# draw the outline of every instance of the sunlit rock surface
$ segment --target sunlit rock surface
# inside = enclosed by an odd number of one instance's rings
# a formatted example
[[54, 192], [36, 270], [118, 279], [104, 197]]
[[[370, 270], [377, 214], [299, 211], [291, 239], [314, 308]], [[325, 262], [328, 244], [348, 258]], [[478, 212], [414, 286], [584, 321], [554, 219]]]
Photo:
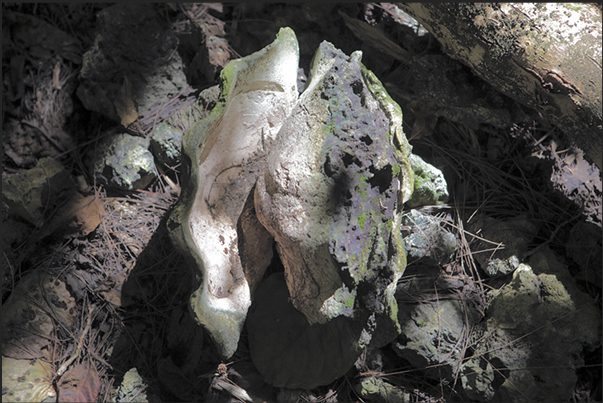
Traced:
[[298, 95], [296, 85], [299, 54], [297, 39], [291, 29], [282, 29], [272, 44], [247, 57], [231, 61], [221, 74], [221, 92], [219, 100], [209, 116], [192, 127], [183, 138], [183, 163], [185, 175], [181, 198], [171, 215], [168, 224], [173, 240], [195, 263], [199, 270], [198, 276], [200, 284], [191, 297], [191, 306], [198, 321], [209, 331], [223, 356], [230, 357], [236, 350], [240, 332], [251, 302], [251, 289], [262, 273], [246, 273], [241, 263], [237, 224], [248, 196], [264, 166], [265, 156], [281, 125], [295, 103]]
[[[309, 388], [326, 384], [347, 371], [366, 345], [381, 347], [394, 339], [400, 331], [394, 294], [397, 282], [405, 268], [406, 260], [400, 230], [402, 203], [409, 199], [413, 187], [412, 172], [408, 159], [410, 149], [401, 127], [402, 117], [399, 106], [393, 102], [375, 76], [362, 65], [360, 51], [349, 56], [324, 41], [315, 54], [306, 88], [278, 135], [268, 158], [265, 174], [259, 176], [255, 191], [255, 208], [258, 219], [274, 237], [284, 269], [284, 282], [272, 284], [273, 292], [263, 291], [253, 303], [247, 323], [250, 350], [254, 363], [266, 380], [278, 386]], [[273, 312], [273, 307], [288, 304], [295, 313], [296, 323], [291, 325], [291, 314]], [[291, 297], [280, 300], [275, 296], [282, 294]]]

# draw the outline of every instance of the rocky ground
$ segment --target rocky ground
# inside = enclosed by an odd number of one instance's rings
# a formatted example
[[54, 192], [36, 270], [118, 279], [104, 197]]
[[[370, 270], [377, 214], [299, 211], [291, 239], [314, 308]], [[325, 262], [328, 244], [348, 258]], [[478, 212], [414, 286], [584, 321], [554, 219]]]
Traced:
[[[421, 27], [391, 4], [270, 5], [166, 4], [118, 11], [106, 4], [3, 4], [3, 223], [2, 228], [3, 400], [62, 401], [179, 401], [256, 399], [270, 401], [485, 401], [509, 396], [518, 401], [549, 393], [569, 401], [601, 401], [601, 175], [564, 136], [535, 112], [514, 103], [442, 53], [438, 43]], [[347, 54], [362, 49], [364, 62], [377, 76], [404, 112], [404, 129], [415, 153], [444, 173], [449, 196], [445, 204], [408, 206], [402, 229], [410, 262], [396, 292], [404, 334], [379, 351], [366, 351], [343, 378], [310, 391], [275, 388], [264, 382], [251, 361], [245, 331], [233, 359], [222, 363], [209, 338], [188, 313], [192, 272], [170, 243], [165, 226], [166, 215], [180, 195], [180, 163], [169, 142], [157, 145], [165, 130], [180, 133], [206, 115], [216, 101], [219, 73], [229, 60], [253, 53], [273, 41], [279, 27], [290, 26], [298, 36], [301, 57], [299, 83], [303, 85], [314, 50], [325, 39]], [[119, 154], [120, 148], [141, 149], [136, 164]], [[110, 141], [119, 135], [128, 135], [128, 146], [111, 145]], [[526, 369], [536, 384], [521, 383]], [[510, 354], [533, 358], [508, 362]], [[493, 395], [493, 390], [507, 390], [507, 395]], [[523, 385], [514, 393], [513, 384]]]

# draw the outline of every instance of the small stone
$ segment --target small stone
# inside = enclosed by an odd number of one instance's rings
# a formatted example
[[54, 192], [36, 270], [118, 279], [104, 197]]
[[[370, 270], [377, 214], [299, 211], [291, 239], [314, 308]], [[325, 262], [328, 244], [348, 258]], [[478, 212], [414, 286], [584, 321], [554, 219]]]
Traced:
[[130, 402], [135, 400], [136, 402], [147, 403], [150, 401], [147, 397], [147, 393], [145, 390], [148, 386], [140, 376], [136, 367], [127, 371], [112, 400], [113, 403]]
[[179, 130], [164, 122], [162, 122], [155, 127], [150, 136], [150, 143], [153, 151], [158, 161], [164, 165], [172, 167], [176, 166], [180, 160], [183, 133]]
[[398, 387], [393, 385], [379, 378], [373, 377], [369, 378], [365, 378], [358, 384], [354, 388], [357, 393], [364, 399], [369, 402], [392, 403], [406, 403], [411, 402], [411, 394]]
[[499, 277], [504, 276], [511, 273], [520, 266], [520, 261], [516, 255], [513, 255], [508, 258], [504, 259], [495, 258], [490, 260], [487, 265], [485, 271], [488, 276], [493, 277]]
[[404, 241], [404, 247], [408, 255], [409, 261], [413, 261], [424, 258], [433, 260], [437, 264], [442, 265], [449, 262], [457, 247], [456, 238], [454, 234], [442, 228], [437, 218], [426, 215], [417, 210], [413, 209], [402, 217], [402, 233]]
[[96, 180], [99, 184], [124, 190], [129, 190], [142, 189], [149, 185], [152, 180], [156, 177], [156, 169], [154, 163], [153, 157], [148, 149], [149, 145], [149, 141], [143, 138], [126, 134], [118, 134], [107, 139], [99, 144], [96, 150], [96, 158], [92, 163], [93, 174]]
[[414, 208], [421, 206], [438, 205], [447, 202], [449, 195], [446, 182], [442, 171], [424, 161], [422, 158], [415, 154], [411, 154], [410, 159], [411, 166], [414, 172], [414, 189], [412, 197], [406, 204], [407, 207]]

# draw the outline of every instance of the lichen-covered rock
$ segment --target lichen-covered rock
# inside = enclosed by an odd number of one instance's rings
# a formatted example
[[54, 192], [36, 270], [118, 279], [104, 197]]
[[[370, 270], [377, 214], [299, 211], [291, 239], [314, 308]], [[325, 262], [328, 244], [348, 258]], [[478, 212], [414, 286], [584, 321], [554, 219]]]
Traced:
[[414, 208], [421, 206], [437, 205], [447, 202], [449, 195], [446, 182], [443, 173], [438, 169], [432, 165], [425, 162], [422, 158], [415, 154], [411, 154], [410, 161], [414, 175], [414, 190], [411, 198], [407, 203], [407, 207]]
[[535, 274], [530, 266], [522, 264], [514, 271], [512, 281], [496, 292], [488, 306], [486, 322], [476, 326], [472, 337], [473, 355], [462, 367], [461, 379], [464, 390], [470, 398], [483, 401], [546, 402], [553, 401], [569, 401], [577, 380], [575, 369], [584, 364], [581, 355], [584, 347], [594, 348], [600, 341], [600, 315], [594, 306], [577, 309], [576, 300], [554, 274]]
[[411, 402], [411, 394], [398, 387], [387, 382], [380, 378], [374, 377], [367, 378], [364, 378], [360, 383], [356, 385], [354, 389], [364, 401], [383, 403], [407, 403]]
[[132, 368], [127, 371], [121, 383], [118, 387], [114, 396], [113, 397], [112, 402], [117, 403], [122, 403], [135, 401], [143, 403], [154, 402], [160, 401], [151, 394], [147, 398], [148, 391], [146, 390], [148, 386], [144, 380], [139, 375], [137, 368]]
[[405, 255], [399, 230], [402, 203], [410, 197], [412, 180], [408, 156], [411, 150], [401, 129], [401, 112], [398, 105], [391, 100], [379, 82], [360, 62], [361, 53], [357, 52], [350, 57], [323, 41], [314, 57], [310, 81], [291, 115], [284, 124], [268, 159], [266, 172], [258, 178], [255, 196], [256, 211], [260, 221], [274, 237], [287, 274], [286, 279], [294, 306], [306, 316], [310, 324], [323, 323], [340, 315], [351, 317], [356, 309], [391, 318], [396, 327], [394, 291], [396, 282], [405, 267]]
[[48, 157], [39, 160], [36, 166], [24, 172], [3, 178], [2, 185], [2, 196], [9, 209], [9, 214], [20, 217], [36, 226], [41, 226], [48, 217], [47, 213], [55, 210], [57, 206], [75, 191], [75, 185], [71, 179], [68, 171], [55, 159]]
[[[258, 179], [255, 190], [255, 208], [258, 219], [274, 238], [285, 272], [285, 278], [292, 304], [301, 314], [299, 321], [305, 325], [303, 334], [311, 339], [304, 345], [290, 342], [291, 333], [288, 316], [273, 321], [271, 343], [262, 340], [265, 334], [255, 315], [248, 319], [250, 349], [254, 362], [267, 381], [289, 387], [309, 387], [326, 384], [333, 379], [320, 372], [311, 382], [299, 367], [299, 357], [307, 370], [325, 365], [326, 345], [334, 344], [341, 351], [339, 360], [345, 361], [334, 373], [338, 376], [343, 375], [358, 355], [362, 346], [381, 346], [391, 341], [399, 332], [394, 292], [407, 262], [399, 229], [402, 204], [410, 198], [413, 181], [408, 157], [410, 148], [401, 127], [402, 118], [399, 106], [393, 102], [375, 76], [362, 65], [360, 51], [348, 56], [327, 42], [323, 42], [314, 56], [308, 85], [280, 131], [268, 158], [265, 172]], [[350, 327], [343, 339], [340, 327]], [[265, 356], [273, 357], [278, 363], [265, 361]], [[316, 355], [312, 350], [325, 352]]]
[[110, 137], [99, 144], [95, 151], [95, 159], [92, 160], [92, 168], [94, 176], [99, 184], [110, 187], [126, 190], [142, 189], [149, 185], [152, 180], [156, 177], [156, 170], [153, 157], [149, 149], [149, 141], [143, 138], [126, 134], [119, 134]]
[[[135, 117], [150, 110], [153, 104], [163, 102], [168, 95], [175, 95], [188, 86], [184, 72], [181, 58], [177, 50], [178, 39], [171, 29], [161, 23], [152, 5], [124, 3], [105, 8], [97, 14], [99, 28], [93, 46], [83, 55], [83, 63], [79, 79], [80, 85], [76, 93], [86, 108], [100, 113], [118, 122], [123, 121], [124, 113], [133, 112]], [[130, 105], [134, 110], [128, 111], [126, 105]]]
[[495, 258], [490, 260], [484, 270], [488, 276], [493, 278], [497, 277], [501, 277], [511, 273], [519, 267], [520, 263], [519, 259], [515, 254], [505, 259]]
[[[173, 241], [197, 266], [200, 285], [192, 294], [190, 302], [197, 320], [208, 330], [224, 357], [230, 357], [236, 350], [241, 329], [251, 302], [251, 293], [266, 267], [251, 267], [241, 265], [247, 258], [240, 256], [238, 223], [257, 178], [264, 169], [265, 158], [278, 131], [297, 100], [296, 84], [299, 53], [297, 40], [292, 29], [285, 28], [280, 30], [275, 41], [259, 51], [244, 58], [231, 61], [221, 74], [221, 92], [219, 100], [209, 116], [192, 127], [184, 136], [182, 162], [184, 170], [182, 193], [177, 205], [169, 217], [168, 226]], [[255, 225], [252, 219], [245, 223], [247, 233], [254, 232], [248, 227]], [[250, 251], [255, 253], [272, 254], [270, 250]], [[263, 234], [259, 229], [255, 234]]]
[[413, 209], [402, 216], [402, 234], [404, 241], [404, 246], [410, 261], [424, 258], [428, 258], [438, 264], [442, 265], [448, 263], [456, 249], [456, 236], [442, 227], [436, 218], [423, 214], [417, 210]]
[[155, 155], [159, 162], [168, 166], [176, 166], [180, 159], [183, 133], [181, 131], [165, 122], [162, 122], [155, 127], [151, 133], [150, 138], [150, 144]]

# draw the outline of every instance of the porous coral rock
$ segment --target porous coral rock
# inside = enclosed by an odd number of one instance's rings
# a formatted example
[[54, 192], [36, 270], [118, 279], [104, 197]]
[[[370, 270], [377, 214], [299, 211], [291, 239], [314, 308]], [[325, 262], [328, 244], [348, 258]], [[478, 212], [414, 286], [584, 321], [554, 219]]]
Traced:
[[[321, 44], [314, 57], [308, 85], [279, 133], [268, 158], [265, 172], [259, 176], [255, 191], [255, 208], [258, 219], [274, 238], [284, 269], [284, 275], [294, 314], [261, 312], [283, 303], [255, 301], [247, 321], [251, 354], [255, 364], [268, 382], [282, 386], [308, 388], [326, 384], [347, 371], [365, 346], [380, 347], [390, 342], [400, 332], [394, 291], [407, 262], [400, 232], [402, 203], [408, 200], [412, 191], [412, 172], [408, 159], [410, 148], [401, 127], [402, 116], [399, 106], [393, 102], [375, 76], [362, 65], [360, 51], [348, 56], [326, 41]], [[292, 316], [296, 317], [295, 325], [291, 324]]]
[[[400, 126], [401, 112], [398, 105], [389, 98], [378, 81], [360, 62], [360, 51], [348, 56], [327, 42], [323, 42], [314, 57], [309, 84], [281, 130], [268, 159], [266, 172], [258, 178], [255, 196], [256, 211], [259, 220], [275, 238], [281, 259], [285, 267], [287, 283], [294, 306], [306, 316], [310, 324], [323, 323], [339, 315], [352, 316], [349, 306], [377, 314], [379, 320], [389, 317], [396, 329], [394, 290], [396, 282], [405, 267], [405, 255], [399, 230], [402, 202], [408, 199], [412, 190], [412, 174], [408, 160], [410, 149]], [[338, 303], [340, 310], [330, 308]]]

